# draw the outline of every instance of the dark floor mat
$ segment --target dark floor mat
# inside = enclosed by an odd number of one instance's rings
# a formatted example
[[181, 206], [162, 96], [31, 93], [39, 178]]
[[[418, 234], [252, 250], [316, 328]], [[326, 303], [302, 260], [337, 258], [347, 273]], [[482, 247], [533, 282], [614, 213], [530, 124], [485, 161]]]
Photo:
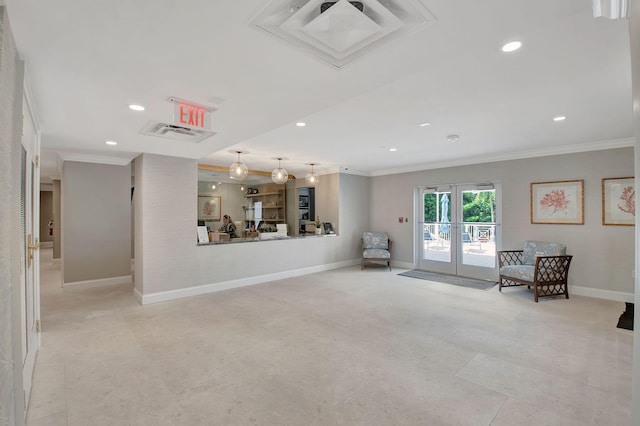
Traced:
[[495, 286], [497, 282], [453, 276], [414, 269], [409, 271], [398, 274], [398, 275], [438, 282], [449, 284], [481, 290], [488, 290]]

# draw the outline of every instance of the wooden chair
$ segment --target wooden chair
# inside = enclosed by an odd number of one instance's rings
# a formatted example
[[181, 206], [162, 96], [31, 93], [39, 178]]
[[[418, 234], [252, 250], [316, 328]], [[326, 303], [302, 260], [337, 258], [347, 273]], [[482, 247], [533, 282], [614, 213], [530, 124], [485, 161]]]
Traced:
[[572, 255], [566, 255], [566, 245], [533, 241], [525, 241], [524, 250], [499, 251], [499, 292], [504, 287], [520, 286], [525, 285], [530, 289], [533, 285], [535, 303], [541, 297], [564, 295], [568, 300], [569, 296], [567, 283], [569, 267], [572, 259]]
[[364, 269], [365, 263], [372, 262], [385, 262], [391, 272], [390, 266], [392, 242], [384, 232], [364, 232], [361, 242], [362, 248], [362, 260], [361, 269]]

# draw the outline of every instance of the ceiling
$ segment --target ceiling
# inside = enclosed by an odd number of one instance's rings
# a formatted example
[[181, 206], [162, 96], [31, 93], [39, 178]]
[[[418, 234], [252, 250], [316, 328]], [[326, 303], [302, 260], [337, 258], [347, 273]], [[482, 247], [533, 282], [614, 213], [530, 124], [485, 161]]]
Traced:
[[[125, 164], [142, 152], [190, 158], [209, 164], [227, 165], [236, 160], [235, 150], [247, 151], [240, 157], [251, 169], [270, 170], [278, 166], [275, 157], [284, 157], [282, 164], [292, 175], [303, 176], [313, 161], [319, 174], [340, 171], [371, 176], [390, 173], [513, 158], [600, 149], [633, 145], [632, 108], [628, 21], [594, 19], [590, 0], [508, 0], [403, 0], [429, 11], [430, 21], [390, 38], [382, 38], [344, 65], [336, 66], [305, 49], [253, 25], [256, 18], [275, 3], [265, 0], [219, 1], [189, 0], [88, 1], [82, 0], [5, 0], [19, 52], [26, 63], [28, 80], [42, 136], [42, 177], [59, 174], [60, 159]], [[197, 144], [140, 134], [150, 120], [171, 122], [173, 114], [172, 96], [215, 108], [210, 120], [214, 135]], [[520, 39], [523, 48], [508, 54], [501, 51], [503, 43]], [[309, 0], [285, 1], [291, 12]], [[130, 111], [128, 104], [144, 105], [144, 112]], [[552, 120], [558, 114], [568, 117], [560, 123]], [[382, 6], [402, 0], [378, 0]], [[446, 139], [451, 133], [460, 137], [452, 143]], [[118, 141], [117, 146], [106, 146], [105, 140]], [[297, 128], [298, 120], [308, 124]]]

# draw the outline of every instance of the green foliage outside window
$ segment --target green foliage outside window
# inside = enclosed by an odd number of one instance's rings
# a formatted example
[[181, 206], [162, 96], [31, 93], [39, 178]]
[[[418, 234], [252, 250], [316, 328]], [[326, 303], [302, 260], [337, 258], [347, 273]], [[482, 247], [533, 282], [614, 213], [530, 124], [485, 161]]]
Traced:
[[[495, 191], [465, 191], [463, 194], [463, 222], [484, 222], [495, 223], [495, 210], [496, 206]], [[424, 195], [424, 222], [438, 222], [438, 206], [441, 201], [442, 193], [429, 193]], [[451, 221], [451, 212], [449, 211], [447, 215], [447, 221]], [[452, 196], [448, 192], [447, 196]]]

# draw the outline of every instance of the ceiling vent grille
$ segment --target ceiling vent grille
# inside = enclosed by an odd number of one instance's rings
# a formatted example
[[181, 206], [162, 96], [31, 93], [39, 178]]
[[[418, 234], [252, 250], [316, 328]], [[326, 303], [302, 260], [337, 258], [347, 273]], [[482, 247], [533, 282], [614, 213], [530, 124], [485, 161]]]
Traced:
[[327, 2], [323, 0], [271, 0], [263, 10], [253, 20], [251, 24], [310, 52], [316, 56], [338, 68], [347, 64], [384, 41], [389, 40], [431, 24], [437, 19], [423, 4], [421, 0], [365, 0], [357, 1], [340, 0]]
[[215, 132], [202, 129], [196, 129], [153, 121], [149, 121], [141, 131], [140, 133], [146, 135], [159, 137], [187, 142], [198, 143], [215, 134]]

